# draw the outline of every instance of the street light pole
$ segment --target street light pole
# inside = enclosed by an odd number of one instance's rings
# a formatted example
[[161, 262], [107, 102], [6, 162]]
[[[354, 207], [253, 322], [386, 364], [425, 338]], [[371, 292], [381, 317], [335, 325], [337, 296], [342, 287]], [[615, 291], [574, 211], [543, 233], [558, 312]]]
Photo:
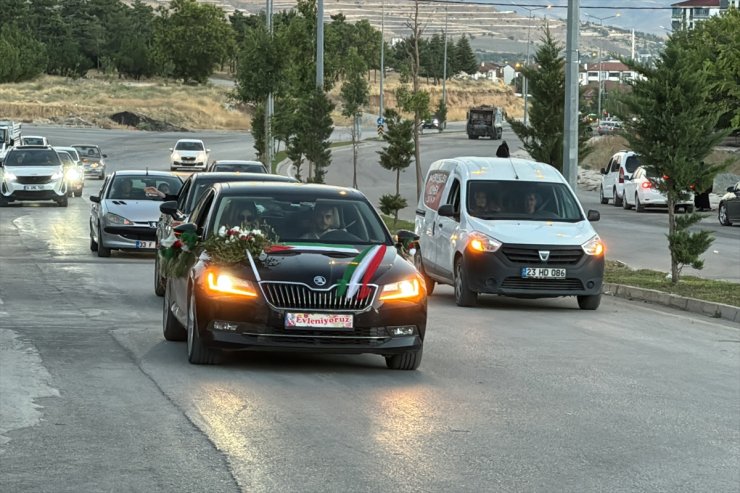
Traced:
[[[598, 102], [597, 107], [599, 121], [602, 119], [602, 93], [603, 89], [602, 72], [602, 52], [601, 41], [599, 44], [598, 57], [599, 61], [598, 82]], [[619, 17], [622, 14], [618, 13], [614, 15], [601, 18], [587, 13], [587, 16], [595, 19], [599, 21], [599, 25], [603, 28], [603, 21], [613, 18]]]
[[568, 0], [568, 10], [566, 44], [565, 85], [563, 151], [563, 174], [570, 186], [574, 189], [576, 188], [578, 171], [578, 115], [579, 111], [578, 62], [579, 20], [579, 0]]
[[[530, 62], [530, 51], [531, 37], [530, 39], [531, 26], [534, 16], [533, 12], [537, 10], [546, 9], [550, 9], [551, 5], [544, 7], [530, 8], [522, 7], [529, 12], [527, 35], [527, 47], [525, 67], [528, 67]], [[528, 78], [523, 75], [522, 84], [522, 90], [524, 94], [524, 113], [523, 122], [526, 126], [528, 122]]]
[[[269, 92], [265, 106], [265, 128], [264, 132], [265, 138], [265, 164], [269, 170], [272, 170], [273, 157], [273, 147], [271, 122], [274, 111], [274, 102], [272, 92]], [[272, 38], [272, 26], [273, 0], [266, 0], [266, 25], [268, 33]]]
[[379, 118], [384, 118], [384, 76], [385, 74], [384, 65], [384, 7], [385, 1], [383, 0], [381, 10], [381, 41], [380, 64], [380, 72], [381, 70], [380, 79]]
[[[448, 39], [448, 10], [445, 6], [445, 17], [444, 40], [444, 53], [443, 76], [442, 99], [444, 107], [446, 108], [447, 99], [446, 96], [446, 89], [447, 67]], [[442, 122], [439, 123], [442, 125]]]
[[318, 0], [317, 11], [317, 48], [316, 71], [316, 86], [323, 89], [324, 81], [324, 24], [323, 20], [324, 14], [324, 7], [323, 0]]

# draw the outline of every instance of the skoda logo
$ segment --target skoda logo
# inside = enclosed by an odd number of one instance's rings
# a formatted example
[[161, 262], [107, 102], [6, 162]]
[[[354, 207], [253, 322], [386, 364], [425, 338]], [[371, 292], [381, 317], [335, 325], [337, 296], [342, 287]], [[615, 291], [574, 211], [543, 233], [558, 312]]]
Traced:
[[327, 281], [325, 277], [321, 276], [315, 276], [313, 279], [314, 284], [320, 287], [325, 285]]
[[539, 257], [542, 262], [547, 262], [549, 258], [550, 254], [550, 251], [539, 251]]

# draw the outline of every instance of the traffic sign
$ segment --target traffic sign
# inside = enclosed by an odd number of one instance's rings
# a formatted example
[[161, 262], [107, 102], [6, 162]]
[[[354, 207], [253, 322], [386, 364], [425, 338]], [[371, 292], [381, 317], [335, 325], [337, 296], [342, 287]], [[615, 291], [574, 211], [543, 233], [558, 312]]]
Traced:
[[377, 130], [379, 138], [380, 137], [382, 137], [384, 133], [384, 126], [381, 124], [379, 124]]
[[376, 121], [377, 125], [380, 126], [384, 125], [385, 121], [383, 117], [381, 116], [380, 115]]

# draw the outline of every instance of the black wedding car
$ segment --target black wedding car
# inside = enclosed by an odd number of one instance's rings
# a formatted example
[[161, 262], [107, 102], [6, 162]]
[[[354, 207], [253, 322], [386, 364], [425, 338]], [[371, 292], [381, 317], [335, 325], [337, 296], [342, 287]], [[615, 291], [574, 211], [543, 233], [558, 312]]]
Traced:
[[[168, 340], [187, 340], [188, 360], [195, 364], [215, 364], [221, 350], [260, 350], [322, 352], [351, 354], [370, 353], [384, 356], [390, 369], [415, 370], [420, 364], [427, 317], [427, 302], [424, 284], [413, 265], [399, 253], [389, 232], [369, 201], [358, 190], [321, 185], [255, 182], [215, 184], [205, 192], [189, 217], [189, 222], [175, 227], [176, 233], [194, 232], [202, 239], [239, 224], [241, 210], [256, 212], [259, 227], [277, 237], [267, 254], [238, 263], [225, 266], [214, 263], [205, 250], [184, 277], [167, 277], [163, 321], [164, 338]], [[174, 209], [163, 203], [162, 213], [175, 213]]]

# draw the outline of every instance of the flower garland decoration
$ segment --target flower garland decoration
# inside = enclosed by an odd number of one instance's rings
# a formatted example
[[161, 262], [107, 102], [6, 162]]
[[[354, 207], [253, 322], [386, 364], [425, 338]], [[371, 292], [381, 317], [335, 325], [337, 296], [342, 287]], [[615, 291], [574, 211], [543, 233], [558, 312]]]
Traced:
[[208, 254], [212, 262], [218, 265], [227, 265], [240, 263], [247, 260], [247, 252], [255, 261], [264, 262], [267, 257], [266, 251], [269, 251], [273, 244], [277, 239], [271, 228], [264, 224], [252, 229], [244, 225], [231, 227], [222, 226], [218, 231], [203, 242], [203, 248]]
[[158, 254], [160, 257], [160, 271], [166, 277], [184, 277], [197, 259], [197, 252], [199, 245], [198, 238], [196, 234], [192, 232], [183, 232], [178, 238], [172, 233], [160, 242], [160, 248]]

